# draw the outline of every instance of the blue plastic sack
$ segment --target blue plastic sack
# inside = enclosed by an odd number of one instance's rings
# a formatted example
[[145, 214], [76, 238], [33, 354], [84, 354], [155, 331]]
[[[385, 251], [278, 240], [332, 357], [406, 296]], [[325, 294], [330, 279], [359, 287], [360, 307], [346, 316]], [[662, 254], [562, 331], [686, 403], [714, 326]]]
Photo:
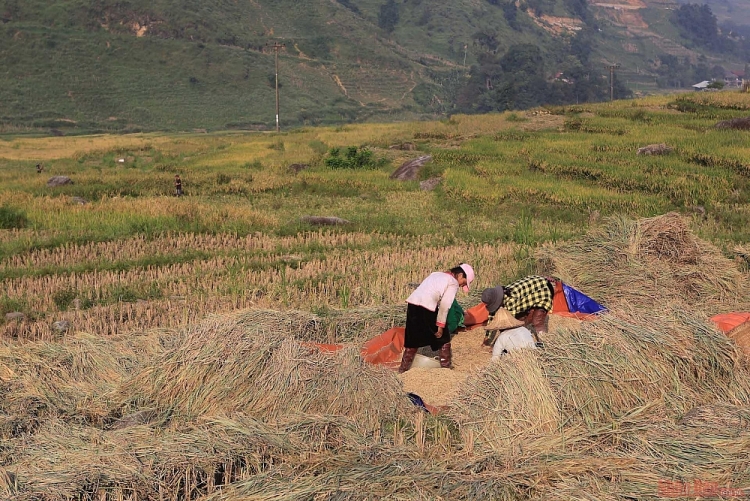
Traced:
[[568, 306], [570, 312], [575, 313], [595, 314], [607, 311], [606, 308], [594, 300], [577, 290], [563, 283], [563, 290]]
[[416, 406], [420, 408], [424, 411], [429, 413], [429, 412], [423, 401], [421, 397], [414, 393], [407, 393], [408, 396], [412, 403]]

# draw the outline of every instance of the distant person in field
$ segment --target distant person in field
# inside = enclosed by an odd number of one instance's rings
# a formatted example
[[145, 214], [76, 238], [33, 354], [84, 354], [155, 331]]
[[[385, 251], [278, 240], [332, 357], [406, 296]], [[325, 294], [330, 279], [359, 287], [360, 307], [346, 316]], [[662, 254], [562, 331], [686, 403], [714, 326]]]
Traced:
[[[486, 333], [485, 342], [486, 346], [493, 346], [492, 351], [492, 361], [498, 360], [507, 353], [521, 349], [537, 349], [532, 333], [528, 328], [524, 326], [524, 321], [516, 319], [509, 311], [503, 308], [499, 308], [494, 315], [485, 328]], [[486, 289], [486, 291], [490, 291], [494, 289]], [[486, 295], [483, 293], [483, 301]]]
[[482, 300], [485, 304], [490, 315], [489, 323], [496, 312], [503, 307], [516, 318], [523, 321], [531, 332], [536, 343], [541, 343], [540, 334], [548, 332], [548, 312], [552, 310], [552, 305], [554, 293], [554, 286], [547, 278], [539, 276], [527, 276], [508, 285], [485, 289], [482, 294]]
[[181, 179], [179, 175], [175, 175], [174, 184], [176, 192], [176, 196], [179, 197], [183, 195], [182, 183]]
[[407, 299], [407, 308], [405, 338], [405, 347], [399, 371], [403, 373], [410, 368], [419, 348], [428, 345], [435, 351], [439, 351], [440, 365], [444, 368], [452, 368], [452, 356], [450, 340], [451, 333], [446, 327], [449, 311], [453, 304], [459, 287], [468, 292], [469, 286], [475, 277], [473, 268], [469, 264], [464, 263], [445, 272], [434, 272], [427, 277]]

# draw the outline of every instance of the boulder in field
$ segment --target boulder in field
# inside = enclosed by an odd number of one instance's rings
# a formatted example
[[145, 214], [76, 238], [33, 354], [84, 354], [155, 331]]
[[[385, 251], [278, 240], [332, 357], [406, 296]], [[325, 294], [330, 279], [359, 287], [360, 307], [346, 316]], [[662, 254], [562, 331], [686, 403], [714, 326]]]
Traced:
[[25, 314], [21, 312], [10, 312], [5, 315], [6, 322], [7, 321], [17, 321], [21, 322], [21, 321], [25, 320]]
[[52, 176], [47, 182], [47, 187], [54, 187], [72, 184], [74, 184], [70, 178], [66, 176]]
[[312, 216], [303, 216], [300, 221], [313, 225], [324, 225], [332, 226], [339, 225], [350, 224], [350, 221], [336, 217]]
[[642, 147], [637, 150], [637, 155], [660, 155], [667, 154], [673, 151], [673, 148], [662, 143], [660, 144], [653, 144]]
[[432, 160], [432, 155], [424, 155], [426, 156], [421, 156], [413, 160], [406, 162], [394, 172], [390, 177], [392, 179], [404, 181], [411, 180], [416, 180], [419, 172], [425, 164]]
[[715, 128], [720, 129], [748, 130], [750, 130], [750, 117], [740, 117], [742, 118], [737, 118], [726, 120], [721, 121], [715, 124]]

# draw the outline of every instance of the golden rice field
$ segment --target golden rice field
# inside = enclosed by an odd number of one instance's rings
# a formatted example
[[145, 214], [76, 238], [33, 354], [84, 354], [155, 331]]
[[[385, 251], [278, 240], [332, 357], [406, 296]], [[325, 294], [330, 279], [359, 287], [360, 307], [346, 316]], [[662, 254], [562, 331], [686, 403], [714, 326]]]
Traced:
[[[659, 499], [707, 484], [738, 500], [750, 492], [750, 362], [740, 349], [707, 320], [712, 314], [750, 310], [747, 251], [750, 234], [750, 131], [714, 129], [716, 121], [745, 116], [750, 108], [750, 94], [724, 92], [673, 96], [483, 116], [457, 116], [438, 122], [349, 125], [282, 132], [62, 137], [0, 137], [0, 499], [53, 501], [410, 499], [599, 500]], [[465, 307], [477, 304], [482, 289], [534, 272], [554, 274], [609, 306], [611, 312], [594, 322], [556, 322], [541, 351], [523, 352], [482, 367], [434, 375], [433, 387], [450, 393], [448, 408], [436, 416], [418, 411], [404, 395], [404, 376], [362, 362], [357, 348], [365, 340], [404, 321], [404, 300], [427, 273], [469, 261], [478, 273], [470, 295], [458, 298]], [[368, 148], [376, 162], [370, 167], [336, 169], [326, 164], [331, 148]], [[388, 178], [400, 164], [424, 155], [433, 156], [413, 182]], [[637, 148], [662, 142], [673, 149], [667, 155], [636, 155]], [[348, 224], [315, 227], [304, 216], [339, 217]], [[308, 342], [342, 343], [345, 349], [329, 355]], [[48, 188], [51, 176], [68, 176], [74, 184]], [[174, 174], [180, 174], [186, 196], [174, 197]], [[434, 191], [421, 190], [419, 181], [440, 178]]]

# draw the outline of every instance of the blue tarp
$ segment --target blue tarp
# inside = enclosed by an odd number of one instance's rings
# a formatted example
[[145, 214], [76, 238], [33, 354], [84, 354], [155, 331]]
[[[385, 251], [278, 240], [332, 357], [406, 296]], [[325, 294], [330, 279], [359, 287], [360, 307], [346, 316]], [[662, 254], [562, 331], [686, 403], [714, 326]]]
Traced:
[[429, 411], [425, 405], [425, 404], [421, 397], [420, 397], [414, 393], [407, 393], [407, 394], [411, 401], [414, 405], [420, 408], [424, 411], [429, 413]]
[[577, 290], [563, 283], [563, 290], [569, 310], [571, 313], [584, 313], [589, 314], [598, 313], [606, 311], [606, 308], [594, 300]]

